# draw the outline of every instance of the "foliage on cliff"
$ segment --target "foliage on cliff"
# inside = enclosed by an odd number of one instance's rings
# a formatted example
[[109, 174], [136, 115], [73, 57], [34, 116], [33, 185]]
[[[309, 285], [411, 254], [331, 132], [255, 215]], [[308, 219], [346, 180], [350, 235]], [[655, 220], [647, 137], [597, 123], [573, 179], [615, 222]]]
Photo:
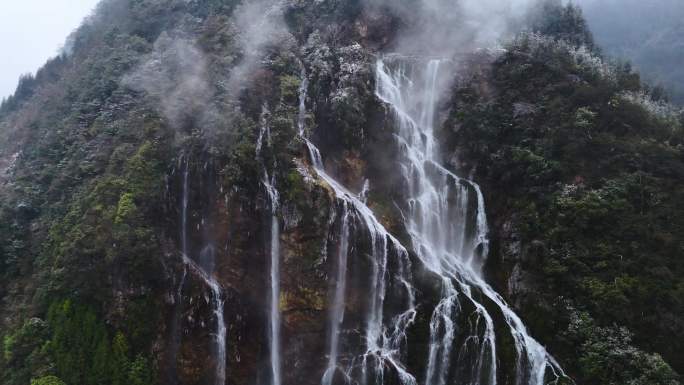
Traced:
[[533, 332], [557, 354], [580, 384], [677, 384], [677, 375], [667, 363], [680, 370], [684, 367], [681, 354], [684, 274], [684, 214], [680, 203], [684, 196], [684, 122], [681, 112], [653, 96], [629, 67], [608, 65], [586, 42], [561, 40], [567, 31], [550, 34], [524, 34], [506, 47], [506, 52], [457, 87], [452, 100], [452, 111], [446, 136], [462, 165], [476, 170], [477, 179], [484, 183], [495, 225], [495, 261], [490, 269], [520, 309]]
[[[0, 195], [0, 311], [4, 314], [0, 326], [5, 351], [0, 360], [0, 381], [4, 384], [52, 383], [83, 384], [149, 384], [155, 382], [153, 346], [167, 278], [162, 264], [164, 235], [169, 224], [158, 219], [165, 216], [165, 180], [180, 140], [175, 135], [191, 138], [197, 126], [193, 119], [185, 119], [181, 128], [162, 114], [155, 99], [138, 91], [125, 79], [153, 53], [162, 31], [180, 29], [206, 36], [205, 51], [224, 50], [226, 34], [215, 31], [234, 6], [233, 2], [217, 1], [187, 2], [174, 0], [162, 6], [158, 1], [110, 1], [102, 1], [94, 15], [70, 37], [68, 52], [47, 63], [36, 75], [22, 79], [16, 93], [0, 106]], [[226, 141], [223, 149], [233, 148], [232, 141]]]

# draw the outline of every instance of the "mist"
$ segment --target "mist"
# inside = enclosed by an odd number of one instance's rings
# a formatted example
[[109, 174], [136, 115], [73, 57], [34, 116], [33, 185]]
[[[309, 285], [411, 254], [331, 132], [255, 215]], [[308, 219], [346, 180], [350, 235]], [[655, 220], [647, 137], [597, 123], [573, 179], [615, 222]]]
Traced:
[[234, 16], [238, 47], [242, 55], [240, 62], [231, 72], [227, 85], [228, 90], [234, 94], [240, 91], [247, 83], [248, 75], [259, 63], [263, 55], [264, 49], [278, 41], [284, 41], [291, 37], [284, 22], [283, 13], [283, 2], [276, 0], [257, 0], [253, 1], [243, 1], [237, 8]]
[[597, 42], [606, 55], [631, 61], [640, 72], [644, 79], [656, 85], [663, 85], [671, 94], [675, 102], [684, 103], [684, 67], [680, 64], [684, 63], [684, 0], [575, 0], [582, 8]]
[[446, 58], [478, 48], [490, 48], [513, 36], [533, 8], [537, 0], [424, 0], [419, 2], [407, 0], [366, 0], [368, 8], [380, 12], [384, 9], [389, 9], [400, 16], [407, 24], [394, 47], [394, 51], [405, 54], [416, 54]]
[[[235, 10], [228, 26], [231, 42], [231, 55], [216, 57], [206, 53], [197, 41], [197, 36], [188, 30], [188, 26], [184, 24], [161, 34], [154, 44], [154, 49], [142, 59], [140, 64], [122, 79], [122, 84], [128, 88], [146, 94], [153, 105], [171, 127], [181, 131], [194, 125], [201, 128], [205, 134], [216, 134], [218, 127], [225, 127], [232, 114], [227, 110], [235, 106], [242, 90], [250, 85], [251, 77], [259, 67], [269, 47], [295, 41], [287, 30], [283, 17], [283, 2], [276, 0], [259, 0], [255, 1], [243, 1]], [[219, 72], [216, 68], [225, 68], [226, 72]]]
[[154, 50], [144, 58], [141, 65], [134, 72], [123, 79], [123, 83], [132, 89], [145, 92], [158, 102], [158, 109], [172, 126], [178, 127], [182, 125], [188, 114], [193, 113], [197, 114], [207, 110], [210, 105], [213, 94], [211, 90], [207, 72], [207, 61], [204, 55], [196, 46], [194, 40], [181, 36], [172, 36], [165, 32], [157, 40], [154, 45]]

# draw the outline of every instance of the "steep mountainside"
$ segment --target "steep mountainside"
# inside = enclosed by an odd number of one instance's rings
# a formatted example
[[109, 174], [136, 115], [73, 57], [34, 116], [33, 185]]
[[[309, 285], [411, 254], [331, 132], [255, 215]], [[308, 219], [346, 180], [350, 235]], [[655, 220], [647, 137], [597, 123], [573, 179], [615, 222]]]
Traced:
[[684, 197], [684, 121], [681, 111], [651, 96], [631, 69], [603, 64], [579, 9], [550, 0], [538, 4], [439, 0], [412, 1], [308, 0], [103, 0], [94, 15], [70, 37], [69, 51], [21, 82], [16, 94], [0, 106], [0, 338], [0, 381], [4, 384], [221, 384], [373, 384], [404, 385], [679, 384], [684, 312], [684, 227], [681, 202]]

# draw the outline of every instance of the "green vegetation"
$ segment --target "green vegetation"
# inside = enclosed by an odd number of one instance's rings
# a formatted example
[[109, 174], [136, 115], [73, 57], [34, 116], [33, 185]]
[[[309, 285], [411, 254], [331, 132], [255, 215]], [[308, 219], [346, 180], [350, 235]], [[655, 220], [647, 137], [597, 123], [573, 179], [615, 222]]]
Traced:
[[42, 373], [53, 373], [58, 376], [48, 375], [31, 380], [31, 384], [82, 384], [87, 385], [110, 384], [130, 384], [149, 385], [153, 383], [149, 358], [140, 353], [134, 355], [123, 333], [117, 332], [112, 338], [105, 324], [89, 306], [76, 305], [70, 300], [52, 303], [48, 312], [47, 321], [32, 318], [13, 334], [4, 337], [3, 356], [7, 370], [3, 376], [3, 384], [28, 384], [28, 379]]
[[54, 376], [46, 376], [40, 378], [31, 380], [31, 385], [66, 385], [63, 381], [58, 378]]
[[[269, 154], [269, 163], [289, 164], [298, 149], [292, 145], [298, 103], [299, 69], [295, 57], [284, 48], [273, 50], [271, 68], [263, 79], [254, 80], [264, 92], [252, 100], [249, 93], [234, 96], [225, 86], [231, 68], [241, 57], [229, 19], [237, 1], [218, 0], [195, 2], [172, 0], [161, 5], [157, 0], [102, 0], [95, 15], [69, 38], [70, 52], [51, 61], [34, 76], [23, 78], [15, 95], [0, 105], [0, 135], [8, 139], [0, 143], [0, 168], [9, 155], [17, 153], [7, 184], [0, 173], [0, 298], [2, 354], [0, 358], [0, 383], [11, 385], [54, 381], [53, 374], [67, 384], [153, 384], [160, 378], [151, 351], [153, 342], [162, 337], [158, 326], [168, 310], [164, 300], [175, 255], [170, 257], [166, 245], [175, 234], [175, 215], [170, 202], [169, 179], [180, 154], [188, 152], [199, 159], [211, 158], [219, 165], [221, 184], [243, 190], [249, 198], [260, 192], [260, 175], [254, 159], [255, 136], [264, 99], [273, 105], [273, 154]], [[167, 55], [169, 82], [175, 81], [186, 54], [196, 52], [210, 71], [201, 70], [208, 86], [205, 99], [190, 101], [179, 116], [169, 115], [165, 98], [175, 90], [155, 94], [143, 86], [140, 90], [128, 79], [153, 55]], [[159, 43], [180, 41], [179, 36], [193, 36], [191, 48]]]
[[646, 353], [634, 347], [632, 341], [632, 335], [626, 328], [614, 326], [608, 327], [598, 327], [592, 318], [585, 312], [580, 313], [571, 309], [572, 318], [566, 336], [579, 347], [580, 358], [579, 362], [582, 373], [582, 377], [590, 379], [593, 383], [608, 384], [632, 384], [636, 385], [659, 384], [665, 384], [669, 385], [678, 384], [678, 376], [662, 358], [659, 354], [652, 354]]
[[[17, 92], [0, 106], [0, 134], [7, 139], [0, 144], [0, 159], [17, 152], [10, 183], [0, 182], [0, 298], [2, 354], [0, 358], [0, 383], [11, 385], [64, 383], [69, 384], [154, 384], [157, 377], [150, 352], [161, 310], [159, 292], [165, 287], [160, 248], [161, 237], [167, 224], [158, 220], [165, 209], [164, 193], [165, 179], [175, 148], [175, 132], [157, 109], [153, 100], [139, 95], [124, 84], [123, 77], [135, 69], [165, 26], [147, 22], [153, 18], [167, 24], [177, 17], [178, 9], [155, 9], [151, 1], [108, 1], [101, 2], [96, 17], [76, 31], [71, 39], [72, 52], [52, 60], [33, 77], [23, 78]], [[202, 2], [205, 7], [222, 9], [229, 4], [219, 5]], [[208, 12], [195, 4], [189, 12]], [[130, 12], [146, 17], [136, 21]]]
[[[684, 212], [680, 203], [684, 197], [684, 141], [682, 116], [643, 90], [638, 75], [625, 65], [609, 66], [592, 50], [536, 34], [521, 35], [493, 65], [490, 73], [472, 78], [471, 85], [458, 89], [453, 100], [452, 126], [460, 128], [445, 135], [467, 165], [477, 166], [478, 180], [483, 181], [496, 227], [494, 231], [500, 259], [493, 263], [510, 268], [517, 263], [533, 278], [525, 292], [512, 293], [521, 303], [523, 316], [545, 344], [550, 345], [579, 384], [675, 384], [677, 376], [666, 362], [681, 371], [684, 367], [681, 354], [684, 306], [682, 291], [684, 284]], [[490, 83], [497, 90], [495, 96], [478, 93], [482, 82]], [[519, 251], [512, 254], [503, 250], [512, 250], [516, 241], [523, 243]], [[568, 340], [555, 338], [563, 329], [572, 337]], [[558, 304], [568, 302], [575, 311]]]

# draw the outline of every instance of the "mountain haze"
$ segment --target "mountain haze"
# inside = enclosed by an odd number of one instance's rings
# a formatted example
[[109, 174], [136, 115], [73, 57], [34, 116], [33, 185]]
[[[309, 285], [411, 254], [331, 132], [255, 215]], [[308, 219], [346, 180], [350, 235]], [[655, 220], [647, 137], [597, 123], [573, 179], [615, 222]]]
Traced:
[[622, 60], [629, 60], [653, 86], [661, 86], [674, 101], [681, 105], [684, 100], [684, 72], [680, 64], [684, 59], [684, 47], [682, 41], [684, 34], [684, 3], [676, 0], [656, 0], [644, 2], [635, 0], [615, 1], [581, 0], [577, 2], [583, 7], [588, 21], [598, 41], [607, 54]]

